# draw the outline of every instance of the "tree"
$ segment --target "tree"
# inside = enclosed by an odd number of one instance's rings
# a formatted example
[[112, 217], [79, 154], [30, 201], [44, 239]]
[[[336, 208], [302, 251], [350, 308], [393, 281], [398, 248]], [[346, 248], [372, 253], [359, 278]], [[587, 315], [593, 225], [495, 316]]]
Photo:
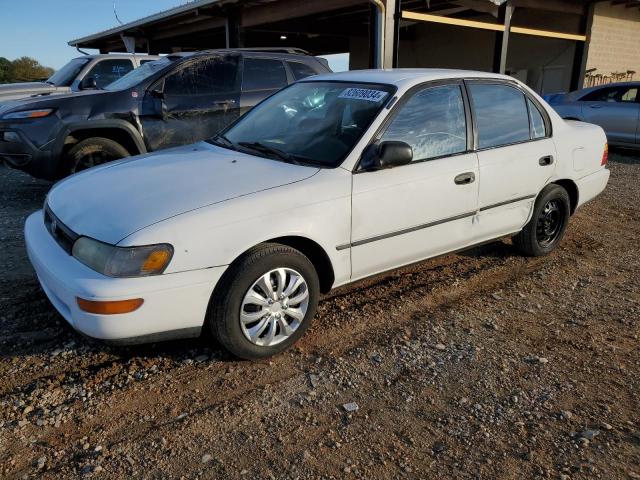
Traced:
[[17, 59], [12, 62], [13, 68], [13, 77], [15, 82], [24, 82], [44, 80], [53, 74], [53, 69], [40, 65], [38, 61], [32, 58], [24, 56]]
[[7, 59], [3, 57], [0, 57], [0, 83], [9, 83], [13, 81], [13, 66], [12, 62]]

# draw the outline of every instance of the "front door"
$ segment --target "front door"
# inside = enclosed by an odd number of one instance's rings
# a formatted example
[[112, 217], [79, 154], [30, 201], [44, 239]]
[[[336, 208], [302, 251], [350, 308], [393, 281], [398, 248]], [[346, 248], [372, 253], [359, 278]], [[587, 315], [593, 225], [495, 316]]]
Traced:
[[556, 148], [549, 135], [549, 121], [539, 106], [520, 89], [508, 84], [485, 81], [468, 81], [468, 86], [477, 132], [477, 149], [480, 177], [479, 200], [479, 213], [474, 226], [474, 240], [482, 241], [519, 231], [526, 223], [537, 194], [544, 188], [556, 168]]
[[352, 196], [352, 277], [355, 279], [413, 262], [467, 245], [471, 238], [473, 217], [477, 209], [478, 179], [477, 157], [471, 151], [470, 131], [461, 82], [422, 87], [413, 92], [403, 104], [398, 106], [393, 119], [375, 141], [404, 141], [413, 148], [413, 163], [390, 169], [354, 173]]
[[581, 100], [583, 117], [584, 121], [599, 125], [605, 130], [608, 140], [613, 143], [621, 143], [634, 144], [636, 140], [640, 110], [639, 86], [617, 86], [615, 87], [607, 87], [594, 91], [587, 95]]
[[192, 143], [210, 138], [236, 119], [239, 115], [240, 98], [237, 54], [199, 58], [182, 64], [154, 86], [146, 93], [140, 118], [148, 150], [154, 150]]

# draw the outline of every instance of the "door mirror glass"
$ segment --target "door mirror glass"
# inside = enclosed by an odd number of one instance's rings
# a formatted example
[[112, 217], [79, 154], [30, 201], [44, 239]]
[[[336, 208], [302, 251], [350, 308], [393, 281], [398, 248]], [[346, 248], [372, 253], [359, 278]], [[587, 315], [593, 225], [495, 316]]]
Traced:
[[366, 148], [363, 153], [360, 168], [366, 171], [373, 171], [401, 166], [411, 163], [413, 159], [413, 152], [412, 148], [408, 143], [400, 141], [388, 141], [378, 144], [373, 144]]

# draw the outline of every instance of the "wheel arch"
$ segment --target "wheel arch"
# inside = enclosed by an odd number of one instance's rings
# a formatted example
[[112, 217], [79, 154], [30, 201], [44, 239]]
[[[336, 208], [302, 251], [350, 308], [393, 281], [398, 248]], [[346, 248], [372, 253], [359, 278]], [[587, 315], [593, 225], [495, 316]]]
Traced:
[[569, 179], [558, 179], [551, 182], [560, 186], [566, 190], [569, 196], [570, 202], [570, 214], [573, 215], [577, 207], [579, 200], [579, 190], [577, 184], [573, 180]]
[[148, 152], [140, 134], [133, 125], [123, 120], [103, 120], [74, 124], [70, 124], [64, 137], [63, 149], [88, 138], [97, 137], [107, 138], [117, 142], [121, 145], [132, 155], [142, 154]]
[[232, 263], [241, 258], [251, 250], [263, 244], [270, 243], [274, 243], [288, 246], [299, 251], [309, 259], [315, 268], [318, 275], [321, 293], [328, 293], [331, 289], [335, 280], [334, 268], [329, 256], [324, 248], [315, 241], [307, 237], [291, 235], [275, 237], [263, 241], [246, 249], [234, 259]]

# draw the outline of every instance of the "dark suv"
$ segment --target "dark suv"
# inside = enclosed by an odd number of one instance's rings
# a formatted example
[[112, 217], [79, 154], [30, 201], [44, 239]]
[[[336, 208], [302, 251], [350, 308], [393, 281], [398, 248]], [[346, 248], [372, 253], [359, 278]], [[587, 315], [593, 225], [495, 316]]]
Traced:
[[330, 71], [325, 60], [306, 54], [263, 49], [257, 50], [236, 49], [174, 54], [143, 65], [101, 90], [22, 100], [0, 106], [0, 156], [11, 166], [25, 171], [36, 177], [53, 180], [92, 166], [127, 156], [195, 142], [211, 137], [259, 102], [281, 88], [304, 77]]

